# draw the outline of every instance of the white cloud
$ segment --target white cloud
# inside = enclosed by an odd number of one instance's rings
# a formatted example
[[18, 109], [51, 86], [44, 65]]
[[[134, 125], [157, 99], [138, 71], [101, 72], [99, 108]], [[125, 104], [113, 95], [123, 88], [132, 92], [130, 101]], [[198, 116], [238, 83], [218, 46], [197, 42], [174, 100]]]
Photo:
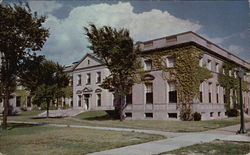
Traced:
[[31, 10], [35, 12], [35, 11], [38, 12], [39, 15], [45, 15], [46, 13], [50, 13], [56, 10], [61, 8], [62, 6], [62, 4], [60, 3], [55, 2], [57, 1], [31, 1], [30, 0], [29, 5], [31, 9]]
[[235, 54], [239, 54], [244, 51], [244, 48], [241, 47], [236, 45], [230, 45], [228, 48], [229, 51]]
[[85, 35], [84, 36], [83, 26], [88, 26], [90, 22], [95, 24], [99, 27], [102, 26], [107, 25], [118, 28], [125, 28], [129, 29], [132, 37], [136, 41], [143, 41], [187, 31], [192, 31], [196, 32], [202, 27], [200, 24], [178, 18], [172, 15], [166, 11], [162, 11], [154, 9], [148, 12], [138, 13], [133, 13], [133, 6], [129, 3], [123, 3], [119, 2], [118, 4], [108, 5], [110, 4], [98, 4], [87, 6], [80, 6], [72, 9], [67, 18], [61, 20], [50, 14], [45, 24], [46, 26], [50, 28], [50, 37], [47, 42], [44, 49], [51, 60], [52, 59], [58, 61], [63, 64], [69, 64], [75, 61], [80, 59], [89, 49], [87, 48], [88, 42]]

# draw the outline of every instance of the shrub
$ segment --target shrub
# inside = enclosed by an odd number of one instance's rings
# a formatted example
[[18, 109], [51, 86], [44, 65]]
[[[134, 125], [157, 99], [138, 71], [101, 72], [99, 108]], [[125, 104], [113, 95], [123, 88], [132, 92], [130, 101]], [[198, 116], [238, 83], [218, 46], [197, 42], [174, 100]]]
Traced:
[[228, 117], [236, 117], [240, 114], [239, 113], [237, 109], [231, 109], [227, 111], [226, 114]]
[[195, 112], [194, 114], [193, 112], [193, 117], [194, 121], [200, 121], [201, 119], [201, 114], [199, 112]]

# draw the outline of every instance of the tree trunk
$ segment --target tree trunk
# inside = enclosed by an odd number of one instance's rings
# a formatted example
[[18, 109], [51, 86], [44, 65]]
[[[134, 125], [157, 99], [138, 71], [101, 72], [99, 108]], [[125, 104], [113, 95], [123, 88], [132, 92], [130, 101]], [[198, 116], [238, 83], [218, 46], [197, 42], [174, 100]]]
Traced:
[[120, 96], [120, 110], [119, 108], [120, 121], [123, 121], [125, 118], [126, 117], [125, 114], [124, 110], [126, 106], [125, 100], [125, 96]]
[[4, 107], [3, 116], [2, 129], [5, 130], [7, 129], [7, 119], [9, 107], [9, 96], [11, 96], [7, 93], [4, 98]]
[[50, 104], [49, 100], [45, 101], [47, 102], [47, 119], [49, 116], [49, 108]]

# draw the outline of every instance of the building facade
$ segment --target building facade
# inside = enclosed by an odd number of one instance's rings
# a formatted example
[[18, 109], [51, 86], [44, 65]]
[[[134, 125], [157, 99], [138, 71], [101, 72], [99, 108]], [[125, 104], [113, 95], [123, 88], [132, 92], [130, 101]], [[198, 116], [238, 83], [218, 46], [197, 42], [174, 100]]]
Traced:
[[[201, 113], [203, 120], [222, 118], [226, 117], [225, 113], [226, 111], [224, 101], [225, 103], [225, 89], [219, 84], [218, 77], [219, 73], [222, 68], [224, 62], [230, 62], [248, 70], [250, 70], [250, 64], [223, 49], [200, 36], [192, 32], [187, 32], [144, 42], [137, 43], [136, 46], [139, 46], [141, 52], [147, 54], [158, 52], [169, 49], [174, 50], [181, 47], [194, 46], [205, 52], [200, 59], [199, 65], [208, 69], [213, 77], [200, 84], [200, 94], [196, 102], [192, 107], [192, 111]], [[126, 119], [153, 119], [158, 120], [179, 119], [180, 110], [177, 107], [177, 95], [176, 82], [172, 80], [167, 80], [162, 77], [162, 70], [153, 70], [153, 65], [150, 59], [141, 58], [141, 61], [147, 74], [143, 78], [148, 82], [143, 82], [138, 84], [134, 84], [130, 94], [128, 94], [126, 99], [128, 104], [125, 110]], [[72, 65], [71, 72], [73, 79], [73, 108], [82, 108], [86, 110], [110, 110], [114, 109], [113, 104], [113, 94], [99, 86], [105, 77], [110, 75], [109, 71], [105, 65], [106, 64], [92, 54], [86, 54], [80, 61]], [[243, 91], [244, 110], [250, 115], [249, 109], [250, 105], [250, 95], [249, 91]], [[175, 58], [170, 55], [165, 55], [164, 58], [168, 67], [175, 67]], [[244, 81], [250, 83], [250, 77], [248, 72], [244, 77]], [[236, 76], [236, 72], [232, 72], [230, 76]], [[229, 93], [232, 96], [234, 92], [233, 91]], [[249, 89], [249, 84], [247, 86]]]

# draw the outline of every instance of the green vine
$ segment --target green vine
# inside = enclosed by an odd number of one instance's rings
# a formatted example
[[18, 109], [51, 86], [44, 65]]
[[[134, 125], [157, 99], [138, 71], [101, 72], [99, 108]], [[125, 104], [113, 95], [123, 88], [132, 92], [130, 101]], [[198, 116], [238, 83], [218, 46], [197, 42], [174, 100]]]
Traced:
[[[232, 98], [233, 105], [233, 109], [237, 109], [238, 107], [239, 106], [235, 103], [239, 103], [240, 98], [239, 97], [240, 90], [239, 89], [239, 82], [238, 78], [234, 76], [235, 73], [240, 66], [237, 65], [233, 63], [228, 62], [224, 62], [222, 67], [219, 72], [218, 79], [219, 84], [225, 89], [225, 107], [228, 112], [231, 108], [230, 107], [230, 90], [236, 91], [236, 95], [234, 92]], [[242, 90], [248, 92], [249, 90], [248, 88], [249, 82], [245, 81], [242, 81]], [[230, 76], [230, 72], [231, 70], [231, 74]]]
[[[184, 47], [176, 49], [153, 53], [142, 56], [147, 59], [151, 59], [153, 63], [154, 70], [162, 70], [162, 76], [165, 80], [172, 81], [176, 81], [177, 97], [178, 97], [177, 102], [177, 108], [180, 108], [181, 110], [180, 116], [182, 120], [190, 120], [192, 112], [191, 109], [194, 99], [198, 97], [200, 84], [204, 81], [212, 77], [210, 71], [205, 68], [199, 66], [199, 60], [204, 53], [202, 50], [192, 45], [190, 46]], [[164, 56], [170, 56], [175, 58], [175, 67], [171, 68], [167, 66], [166, 60]]]

